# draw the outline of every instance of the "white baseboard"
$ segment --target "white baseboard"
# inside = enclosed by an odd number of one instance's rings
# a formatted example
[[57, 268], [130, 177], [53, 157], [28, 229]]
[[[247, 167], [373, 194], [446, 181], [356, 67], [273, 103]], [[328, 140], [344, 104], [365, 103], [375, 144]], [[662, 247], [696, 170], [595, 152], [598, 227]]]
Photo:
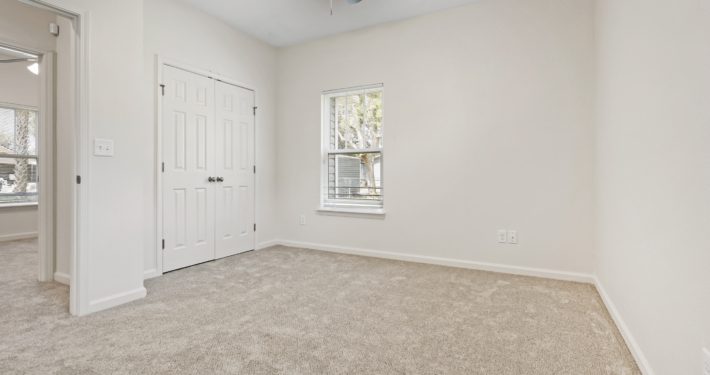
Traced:
[[256, 249], [254, 250], [259, 250], [275, 246], [279, 245], [282, 243], [278, 240], [268, 240], [270, 241], [265, 241], [260, 243], [256, 245]]
[[453, 259], [382, 251], [320, 244], [283, 240], [275, 240], [273, 245], [277, 245], [338, 253], [412, 262], [438, 265], [477, 270], [511, 274], [585, 283], [593, 284], [594, 280], [593, 276], [587, 274], [527, 267], [515, 266], [492, 263]]
[[143, 298], [147, 295], [147, 291], [144, 286], [136, 289], [106, 297], [89, 302], [88, 313], [92, 313], [100, 311]]
[[627, 345], [642, 373], [646, 375], [655, 375], [646, 357], [643, 353], [638, 343], [635, 339], [618, 310], [598, 278], [595, 275], [594, 280], [594, 284], [601, 298]]
[[145, 270], [144, 273], [144, 280], [154, 278], [160, 276], [162, 276], [162, 272], [159, 272], [157, 269], [153, 268], [154, 269]]
[[17, 233], [4, 235], [0, 235], [0, 242], [3, 242], [19, 240], [37, 238], [38, 236], [38, 232], [28, 232], [24, 233]]
[[55, 272], [54, 275], [54, 281], [66, 285], [70, 285], [70, 277], [68, 274], [59, 272]]

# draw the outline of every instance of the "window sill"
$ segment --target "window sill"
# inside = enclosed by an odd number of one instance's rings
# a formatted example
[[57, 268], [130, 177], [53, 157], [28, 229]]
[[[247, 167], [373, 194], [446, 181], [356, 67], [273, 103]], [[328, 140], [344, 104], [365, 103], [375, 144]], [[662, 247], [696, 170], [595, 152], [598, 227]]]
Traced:
[[0, 209], [7, 208], [27, 207], [34, 207], [38, 206], [38, 202], [24, 202], [22, 203], [16, 203], [0, 204]]
[[337, 207], [321, 207], [315, 211], [320, 214], [329, 215], [357, 216], [362, 216], [366, 217], [368, 216], [376, 218], [384, 218], [385, 214], [385, 210], [382, 208], [371, 208]]

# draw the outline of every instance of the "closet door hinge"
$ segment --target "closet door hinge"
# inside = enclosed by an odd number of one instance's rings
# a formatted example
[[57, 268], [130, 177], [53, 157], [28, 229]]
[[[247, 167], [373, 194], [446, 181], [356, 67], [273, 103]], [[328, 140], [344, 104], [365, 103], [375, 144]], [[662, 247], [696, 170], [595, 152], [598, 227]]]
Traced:
[[253, 169], [253, 173], [256, 174], [256, 167], [254, 164]]
[[159, 85], [161, 89], [161, 95], [164, 96], [165, 96], [165, 89], [166, 85], [165, 84], [161, 84]]
[[161, 164], [161, 172], [165, 173], [163, 172], [165, 172], [165, 164], [163, 161]]
[[76, 177], [76, 182], [77, 184], [81, 184], [81, 177], [82, 176], [78, 175]]
[[256, 112], [258, 107], [256, 106], [254, 106], [253, 109], [253, 115], [256, 116]]
[[164, 251], [165, 247], [165, 239], [162, 239], [162, 248]]
[[255, 232], [256, 230], [256, 222], [253, 226], [254, 230]]

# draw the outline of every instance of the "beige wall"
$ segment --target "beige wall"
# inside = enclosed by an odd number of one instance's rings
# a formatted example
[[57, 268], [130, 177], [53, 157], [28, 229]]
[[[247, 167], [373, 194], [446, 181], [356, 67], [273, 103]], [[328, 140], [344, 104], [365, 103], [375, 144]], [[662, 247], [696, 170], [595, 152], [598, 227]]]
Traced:
[[154, 206], [155, 172], [153, 168], [156, 164], [152, 146], [155, 141], [153, 132], [154, 126], [154, 102], [157, 82], [154, 74], [156, 53], [164, 58], [223, 75], [242, 83], [256, 90], [256, 104], [259, 108], [256, 124], [256, 161], [259, 170], [256, 183], [256, 220], [259, 224], [256, 241], [261, 242], [274, 239], [277, 232], [275, 196], [275, 105], [275, 68], [276, 50], [264, 43], [237, 31], [212, 17], [170, 0], [153, 0], [144, 2], [145, 48], [143, 62], [145, 77], [142, 88], [148, 116], [145, 120], [145, 127], [151, 131], [146, 140], [152, 145], [139, 153], [147, 160], [152, 160], [142, 170], [143, 193], [149, 203], [143, 207], [142, 216], [149, 219], [142, 236], [146, 272], [155, 269], [157, 252], [156, 245], [155, 210]]
[[[278, 64], [277, 135], [280, 235], [283, 240], [392, 252], [396, 253], [590, 274], [593, 270], [593, 80], [594, 76], [593, 1], [541, 0], [537, 1], [485, 0], [476, 4], [325, 39], [280, 50]], [[319, 204], [321, 91], [384, 82], [385, 140], [385, 219], [318, 215], [314, 212]], [[517, 229], [519, 245], [498, 245], [496, 234], [498, 228]], [[307, 225], [299, 226], [299, 214], [307, 215]]]
[[634, 338], [650, 369], [657, 374], [701, 374], [701, 347], [710, 347], [710, 240], [707, 234], [710, 227], [710, 43], [710, 2], [693, 0], [599, 0], [597, 13], [599, 82], [598, 135], [597, 139], [599, 231], [597, 271], [600, 280]]

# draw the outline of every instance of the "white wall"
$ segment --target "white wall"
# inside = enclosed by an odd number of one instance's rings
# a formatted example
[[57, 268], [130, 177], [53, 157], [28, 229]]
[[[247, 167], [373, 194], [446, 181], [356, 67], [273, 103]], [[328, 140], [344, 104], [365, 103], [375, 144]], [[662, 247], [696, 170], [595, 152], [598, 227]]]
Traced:
[[82, 313], [95, 311], [144, 296], [143, 279], [143, 235], [152, 222], [141, 214], [145, 206], [153, 202], [145, 196], [141, 176], [146, 174], [151, 167], [138, 150], [150, 150], [153, 146], [151, 142], [152, 127], [144, 121], [144, 104], [140, 95], [143, 79], [143, 9], [141, 0], [112, 1], [108, 0], [51, 0], [50, 2], [90, 12], [89, 29], [82, 32], [90, 42], [89, 97], [89, 138], [112, 138], [115, 142], [115, 156], [110, 158], [89, 156], [89, 174], [82, 177], [82, 183], [88, 190], [87, 245], [84, 249], [87, 255], [85, 266], [89, 271], [82, 283], [86, 288], [87, 303], [82, 307]]
[[[280, 50], [278, 64], [277, 133], [280, 235], [283, 240], [387, 251], [395, 253], [428, 256], [591, 274], [594, 244], [593, 193], [593, 97], [594, 59], [593, 1], [531, 0], [486, 0], [472, 5], [333, 37]], [[318, 215], [314, 211], [319, 205], [320, 141], [320, 91], [381, 82], [385, 85], [385, 171], [386, 219]], [[518, 229], [520, 245], [498, 245], [495, 238], [498, 228]], [[299, 226], [299, 214], [307, 215], [307, 225]]]
[[710, 52], [710, 2], [695, 0], [599, 0], [597, 16], [599, 63], [598, 161], [599, 237], [597, 270], [599, 278], [653, 371], [658, 374], [701, 374], [701, 346], [710, 347], [710, 239], [707, 234], [710, 227]]
[[[198, 68], [211, 71], [243, 83], [256, 90], [256, 101], [259, 108], [256, 125], [256, 157], [258, 169], [256, 185], [256, 219], [258, 223], [257, 242], [273, 240], [277, 231], [275, 193], [275, 68], [276, 51], [273, 47], [237, 31], [218, 20], [192, 8], [170, 0], [151, 0], [144, 2], [145, 52], [143, 63], [145, 78], [142, 85], [143, 97], [150, 116], [145, 121], [145, 128], [150, 130], [147, 141], [154, 145], [154, 100], [157, 82], [154, 74], [156, 53], [163, 58], [177, 61]], [[144, 169], [139, 177], [143, 184], [142, 191], [147, 203], [141, 211], [143, 217], [151, 221], [145, 228], [142, 236], [144, 252], [145, 271], [155, 270], [157, 256], [154, 201], [155, 171], [151, 168], [156, 164], [153, 147], [140, 151], [141, 157], [151, 161], [148, 169]]]
[[22, 3], [17, 0], [0, 0], [0, 31], [0, 41], [13, 45], [39, 51], [54, 51], [55, 39], [48, 31], [49, 24], [55, 20], [55, 15], [51, 12], [27, 5]]
[[40, 95], [40, 81], [39, 76], [35, 75], [28, 70], [27, 66], [31, 64], [30, 62], [18, 62], [16, 63], [3, 63], [0, 67], [0, 82], [3, 82], [0, 86], [0, 103], [16, 104], [38, 108], [40, 104], [39, 101]]

